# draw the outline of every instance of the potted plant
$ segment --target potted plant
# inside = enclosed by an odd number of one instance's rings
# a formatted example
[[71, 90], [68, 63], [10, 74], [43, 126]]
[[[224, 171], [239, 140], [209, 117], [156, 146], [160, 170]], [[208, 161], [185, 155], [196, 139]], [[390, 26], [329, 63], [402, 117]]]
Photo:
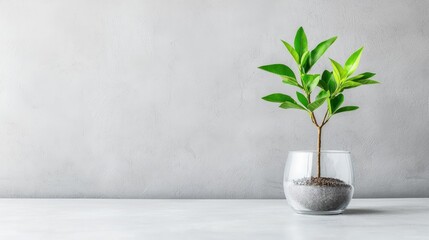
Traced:
[[284, 84], [290, 85], [296, 88], [296, 100], [292, 96], [281, 93], [270, 94], [261, 99], [279, 104], [279, 108], [299, 110], [307, 114], [317, 130], [317, 151], [290, 151], [285, 169], [284, 188], [286, 197], [290, 206], [298, 213], [315, 214], [337, 214], [343, 212], [351, 200], [353, 193], [353, 173], [350, 153], [346, 151], [322, 151], [322, 129], [330, 121], [332, 117], [345, 112], [357, 110], [358, 106], [343, 106], [345, 90], [365, 85], [379, 83], [371, 78], [376, 74], [368, 72], [354, 74], [359, 64], [363, 48], [359, 49], [352, 54], [343, 65], [330, 58], [332, 66], [332, 71], [325, 70], [320, 74], [309, 73], [311, 69], [338, 37], [333, 37], [318, 44], [313, 50], [309, 51], [307, 39], [304, 29], [300, 27], [297, 32], [294, 41], [294, 46], [282, 40], [284, 45], [296, 63], [299, 74], [295, 74], [291, 68], [283, 64], [272, 64], [259, 67], [261, 69], [280, 76]]

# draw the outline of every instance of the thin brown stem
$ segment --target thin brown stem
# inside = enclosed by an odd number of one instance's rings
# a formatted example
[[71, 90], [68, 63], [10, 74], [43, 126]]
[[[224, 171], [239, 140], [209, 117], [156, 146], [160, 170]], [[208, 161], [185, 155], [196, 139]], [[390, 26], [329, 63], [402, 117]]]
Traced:
[[321, 143], [322, 131], [322, 127], [318, 127], [318, 133], [317, 150], [317, 177], [320, 178], [321, 176]]
[[[311, 112], [310, 115], [312, 122], [316, 125], [314, 126], [319, 127], [319, 125], [315, 116], [314, 112]], [[310, 105], [311, 102], [311, 96], [309, 93], [307, 96], [307, 100]]]
[[325, 114], [322, 121], [321, 127], [322, 127], [328, 122], [326, 120], [328, 119], [326, 119], [328, 115], [328, 110], [326, 110]]
[[314, 121], [313, 123], [317, 126], [315, 127], [319, 127], [317, 120], [313, 111], [311, 114], [311, 116]]

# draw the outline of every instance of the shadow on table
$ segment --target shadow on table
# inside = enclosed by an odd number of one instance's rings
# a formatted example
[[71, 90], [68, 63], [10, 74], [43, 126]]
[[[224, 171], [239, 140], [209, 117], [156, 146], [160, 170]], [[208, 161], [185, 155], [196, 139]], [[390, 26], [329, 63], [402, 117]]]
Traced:
[[373, 209], [365, 209], [361, 208], [363, 209], [346, 209], [343, 213], [343, 215], [367, 215], [380, 214], [384, 214], [387, 212], [383, 210]]
[[429, 213], [429, 208], [428, 206], [420, 207], [400, 206], [396, 206], [396, 208], [394, 209], [380, 209], [362, 208], [358, 208], [346, 209], [343, 214], [346, 215], [373, 215], [382, 214], [387, 215], [385, 214], [394, 215], [415, 214], [424, 214]]

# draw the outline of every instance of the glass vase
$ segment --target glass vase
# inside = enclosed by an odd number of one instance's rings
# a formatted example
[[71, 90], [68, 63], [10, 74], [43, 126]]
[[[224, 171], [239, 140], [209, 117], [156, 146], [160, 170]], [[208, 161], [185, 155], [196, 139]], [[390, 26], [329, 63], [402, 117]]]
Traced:
[[284, 192], [289, 205], [298, 213], [305, 214], [339, 214], [343, 212], [351, 201], [354, 192], [353, 181], [353, 171], [350, 152], [346, 151], [321, 151], [319, 156], [318, 151], [291, 151], [288, 155], [284, 175]]

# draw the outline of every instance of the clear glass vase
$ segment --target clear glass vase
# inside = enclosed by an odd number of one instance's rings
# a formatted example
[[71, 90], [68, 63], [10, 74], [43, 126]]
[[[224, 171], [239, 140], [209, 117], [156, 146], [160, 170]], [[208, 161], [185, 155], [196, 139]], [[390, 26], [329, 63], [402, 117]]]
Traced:
[[320, 166], [318, 163], [319, 156], [317, 151], [291, 151], [288, 155], [284, 175], [284, 190], [286, 198], [289, 204], [297, 213], [306, 214], [338, 214], [343, 212], [350, 202], [352, 198], [354, 190], [353, 183], [353, 171], [350, 152], [344, 151], [320, 151]]

